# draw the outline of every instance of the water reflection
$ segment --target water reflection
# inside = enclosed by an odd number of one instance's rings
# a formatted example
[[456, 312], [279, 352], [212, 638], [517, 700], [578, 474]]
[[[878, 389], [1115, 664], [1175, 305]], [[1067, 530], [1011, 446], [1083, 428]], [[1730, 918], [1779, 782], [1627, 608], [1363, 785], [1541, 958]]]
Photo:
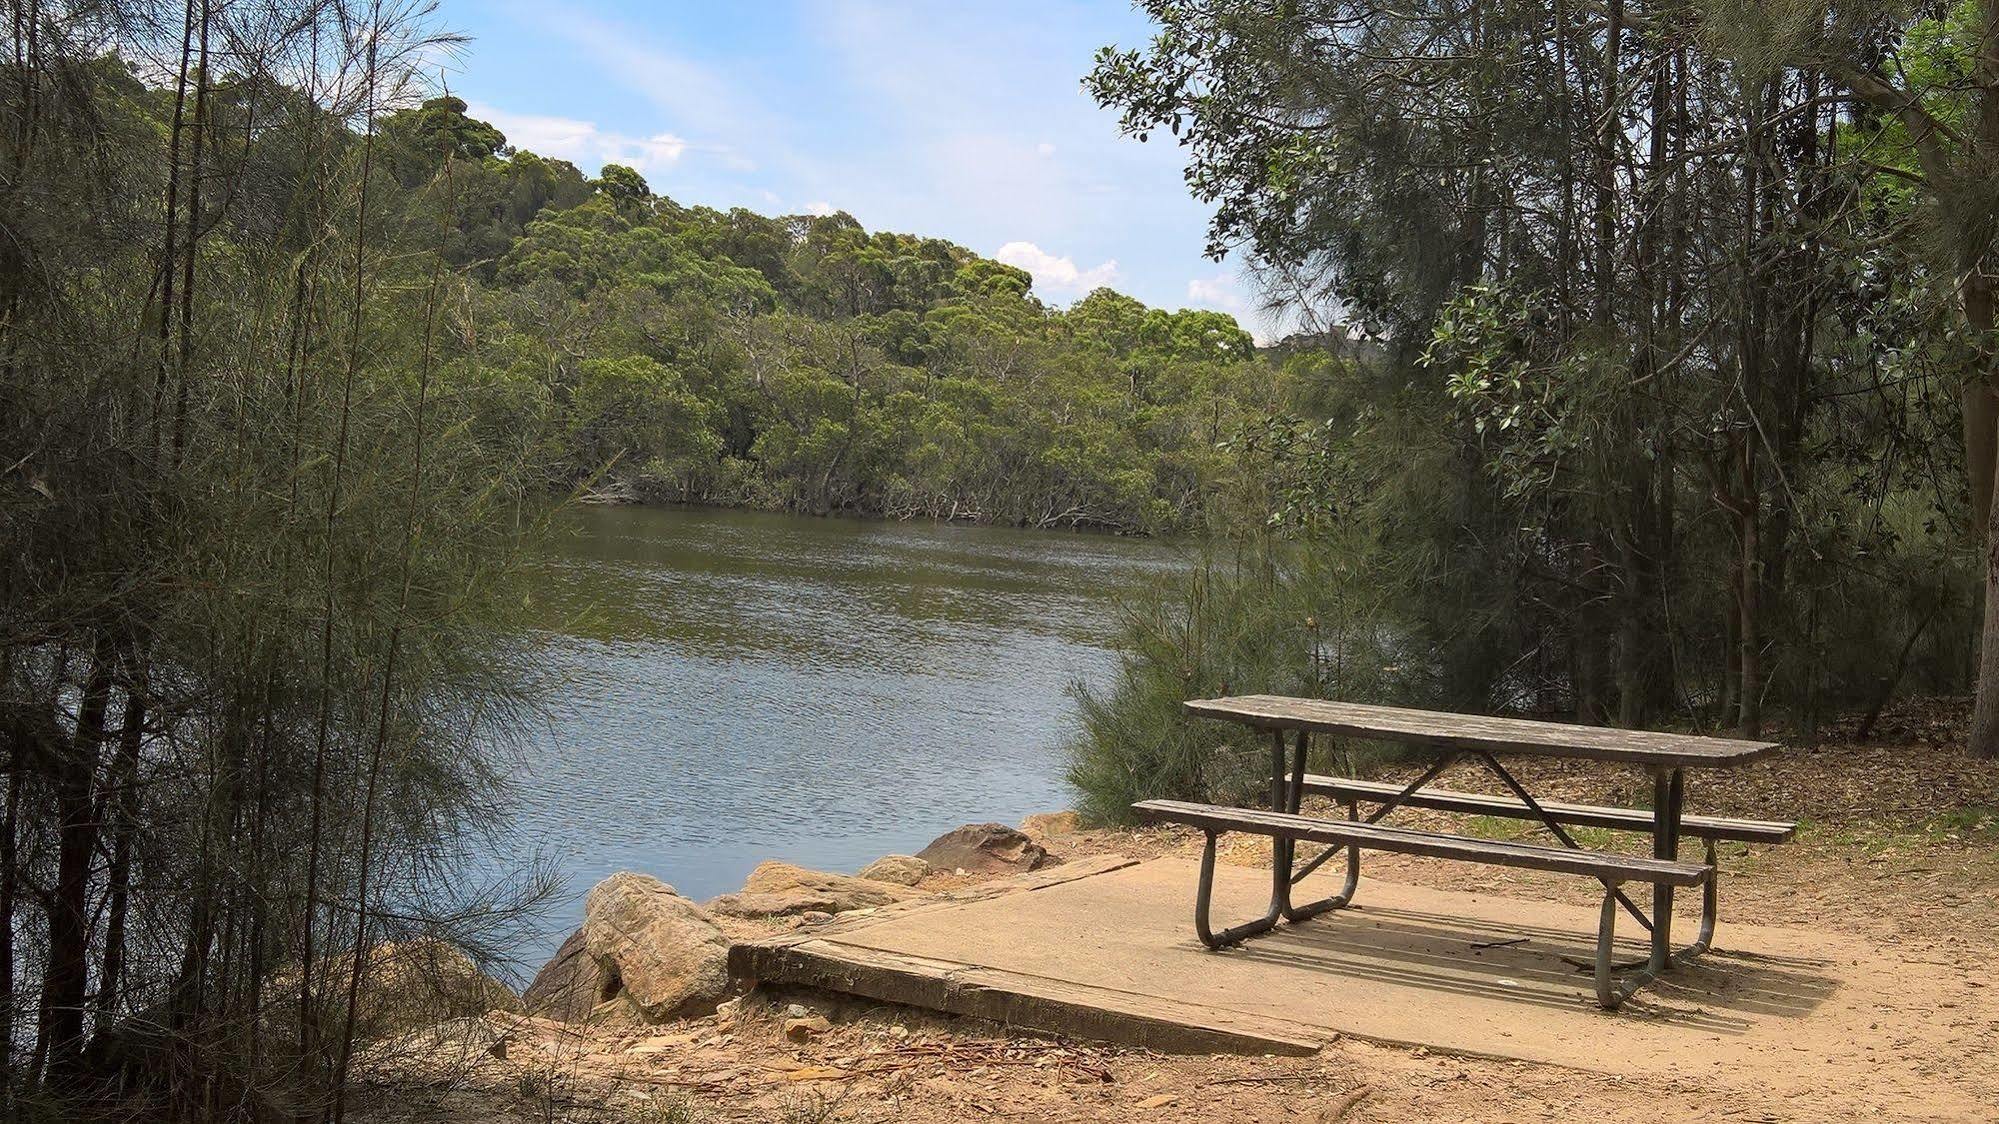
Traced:
[[[581, 510], [551, 555], [529, 636], [551, 722], [536, 734], [522, 790], [518, 845], [547, 855], [575, 894], [617, 868], [646, 870], [697, 898], [734, 889], [756, 861], [778, 857], [824, 869], [852, 870], [883, 853], [911, 850], [959, 822], [1018, 817], [1068, 804], [1059, 749], [1074, 719], [1067, 684], [1106, 673], [1118, 595], [1181, 561], [1166, 544], [1091, 536], [938, 525], [867, 523], [739, 513], [612, 508]], [[579, 910], [572, 902], [550, 924], [566, 928]]]

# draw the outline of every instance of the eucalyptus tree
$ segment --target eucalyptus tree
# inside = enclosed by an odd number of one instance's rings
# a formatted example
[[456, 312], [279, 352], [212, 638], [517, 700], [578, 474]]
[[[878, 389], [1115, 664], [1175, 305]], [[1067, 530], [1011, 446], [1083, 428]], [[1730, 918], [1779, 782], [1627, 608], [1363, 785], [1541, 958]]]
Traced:
[[1930, 326], [1948, 331], [1961, 363], [1964, 471], [1971, 499], [1969, 525], [1985, 545], [1985, 610], [1970, 748], [1976, 756], [1999, 756], [1999, 525], [1993, 522], [1994, 475], [1999, 466], [1999, 271], [1999, 0], [1962, 0], [1940, 4], [1822, 3], [1718, 8], [1712, 18], [1732, 51], [1766, 66], [1791, 66], [1822, 74], [1868, 111], [1852, 132], [1859, 162], [1887, 222], [1886, 236], [1901, 244], [1924, 296], [1957, 314], [1955, 324]]

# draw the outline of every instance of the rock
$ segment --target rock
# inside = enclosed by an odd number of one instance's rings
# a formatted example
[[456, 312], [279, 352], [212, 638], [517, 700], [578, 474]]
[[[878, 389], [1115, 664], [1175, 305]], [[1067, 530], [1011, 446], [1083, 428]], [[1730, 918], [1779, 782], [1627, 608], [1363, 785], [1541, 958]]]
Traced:
[[[479, 1018], [494, 1009], [519, 1013], [522, 1005], [510, 988], [482, 972], [467, 954], [447, 941], [426, 937], [378, 944], [370, 951], [356, 1012], [357, 1037], [373, 1039], [402, 1034], [452, 1020]], [[340, 955], [321, 973], [326, 986], [345, 990], [352, 960]]]
[[593, 1008], [603, 1001], [605, 989], [611, 977], [587, 952], [584, 929], [579, 928], [564, 941], [552, 959], [542, 967], [522, 996], [522, 1005], [527, 1013], [566, 1023], [579, 1023], [587, 1020]]
[[809, 870], [792, 864], [773, 861], [761, 864], [750, 875], [741, 892], [719, 896], [708, 903], [709, 910], [726, 916], [751, 918], [797, 915], [816, 912], [831, 914], [857, 909], [877, 907], [925, 895], [921, 892], [898, 884]]
[[1082, 829], [1080, 816], [1076, 811], [1066, 810], [1057, 812], [1039, 813], [1027, 816], [1020, 824], [1019, 830], [1038, 841], [1060, 836], [1074, 835]]
[[809, 1015], [805, 1017], [788, 1018], [783, 1025], [784, 1036], [790, 1041], [801, 1044], [831, 1029], [831, 1023], [826, 1017], [819, 1015]]
[[648, 1024], [712, 1012], [728, 992], [730, 982], [727, 967], [728, 941], [708, 912], [656, 879], [631, 872], [619, 872], [600, 882], [586, 896], [583, 932], [586, 952], [603, 974], [591, 1021], [614, 1021], [623, 1011]]
[[834, 915], [830, 912], [811, 910], [800, 915], [802, 921], [809, 924], [818, 924], [831, 921]]
[[469, 1069], [486, 1059], [505, 1060], [508, 1053], [508, 1034], [485, 1016], [453, 1019], [368, 1044], [359, 1055], [369, 1069], [394, 1072], [400, 1078], [430, 1082], [462, 1080]]
[[933, 871], [931, 865], [922, 859], [907, 855], [886, 855], [865, 866], [858, 874], [860, 878], [906, 886], [914, 886]]
[[934, 867], [978, 873], [1010, 873], [1032, 871], [1059, 861], [1024, 833], [1000, 824], [988, 823], [960, 827], [936, 839], [917, 855]]

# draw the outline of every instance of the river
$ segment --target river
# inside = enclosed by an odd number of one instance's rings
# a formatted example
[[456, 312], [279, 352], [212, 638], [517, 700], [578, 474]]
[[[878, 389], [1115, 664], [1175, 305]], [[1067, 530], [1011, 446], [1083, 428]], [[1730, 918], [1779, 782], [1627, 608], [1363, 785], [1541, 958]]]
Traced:
[[848, 873], [883, 853], [910, 852], [963, 822], [1006, 821], [1070, 805], [1062, 748], [1076, 722], [1069, 685], [1107, 676], [1121, 596], [1184, 562], [1171, 546], [1152, 540], [942, 524], [870, 522], [700, 510], [600, 506], [567, 513], [536, 588], [536, 628], [527, 635], [542, 715], [530, 731], [507, 850], [549, 864], [565, 891], [542, 928], [549, 948], [580, 918], [580, 894], [620, 868], [650, 873], [696, 899], [736, 889], [755, 864], [772, 858]]

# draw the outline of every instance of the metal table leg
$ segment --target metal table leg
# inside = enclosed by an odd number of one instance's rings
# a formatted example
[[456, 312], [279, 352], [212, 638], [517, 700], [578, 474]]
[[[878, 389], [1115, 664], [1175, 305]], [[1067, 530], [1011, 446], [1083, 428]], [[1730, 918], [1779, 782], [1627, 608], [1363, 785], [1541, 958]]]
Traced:
[[[1684, 800], [1684, 773], [1680, 768], [1662, 769], [1654, 771], [1654, 857], [1677, 861], [1681, 820]], [[1651, 933], [1651, 968], [1661, 971], [1671, 967], [1673, 956], [1671, 932], [1675, 887], [1656, 883], [1653, 888], [1653, 903]]]
[[[1292, 904], [1291, 888], [1320, 864], [1317, 859], [1302, 869], [1295, 867], [1296, 841], [1272, 838], [1272, 890], [1270, 904], [1264, 916], [1218, 932], [1212, 928], [1210, 913], [1219, 831], [1208, 831], [1205, 836], [1195, 910], [1195, 926], [1198, 937], [1210, 950], [1219, 950], [1272, 929], [1280, 919], [1297, 922], [1346, 905], [1356, 889], [1359, 872], [1359, 848], [1338, 848], [1348, 851], [1348, 869], [1341, 891], [1329, 897], [1302, 905]], [[1301, 809], [1310, 735], [1300, 730], [1291, 753], [1290, 769], [1286, 767], [1286, 746], [1283, 731], [1272, 731], [1271, 805], [1274, 810], [1295, 814]]]
[[[1297, 923], [1349, 904], [1357, 888], [1360, 850], [1358, 846], [1332, 847], [1299, 868], [1295, 861], [1295, 842], [1286, 861], [1286, 883], [1282, 915], [1287, 922]], [[1301, 905], [1292, 904], [1290, 890], [1338, 850], [1346, 851], [1347, 869], [1341, 889], [1333, 895]], [[1309, 746], [1309, 733], [1301, 729], [1296, 736], [1286, 810], [1293, 814], [1301, 812]], [[1357, 818], [1357, 804], [1347, 804], [1350, 819]]]
[[[1263, 917], [1217, 932], [1212, 929], [1210, 915], [1218, 832], [1207, 831], [1205, 840], [1197, 892], [1195, 925], [1198, 937], [1210, 950], [1218, 950], [1269, 930], [1290, 910], [1290, 890], [1294, 841], [1272, 838], [1272, 892], [1268, 908]], [[1273, 730], [1271, 736], [1271, 808], [1277, 811], [1293, 811], [1291, 784], [1287, 775], [1285, 738], [1282, 730]]]

